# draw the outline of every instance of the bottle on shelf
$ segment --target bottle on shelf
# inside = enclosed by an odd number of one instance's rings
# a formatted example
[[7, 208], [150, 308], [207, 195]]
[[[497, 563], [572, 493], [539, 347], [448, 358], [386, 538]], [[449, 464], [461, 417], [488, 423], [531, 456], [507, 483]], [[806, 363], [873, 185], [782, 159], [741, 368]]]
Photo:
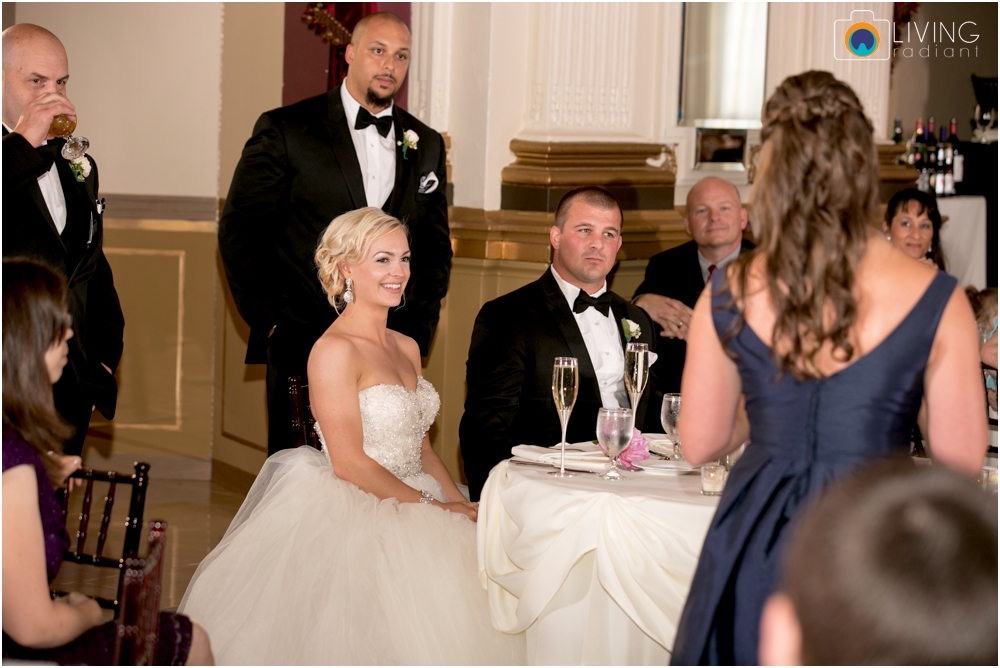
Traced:
[[907, 163], [915, 168], [919, 171], [922, 167], [924, 123], [922, 118], [917, 118], [915, 125], [915, 131], [908, 142], [907, 149]]
[[958, 183], [962, 182], [964, 175], [964, 157], [959, 150], [959, 140], [957, 136], [957, 119], [953, 117], [950, 121], [948, 141], [952, 146], [952, 162], [953, 182]]
[[902, 119], [898, 117], [894, 121], [894, 126], [893, 130], [892, 139], [893, 143], [898, 145], [903, 143]]

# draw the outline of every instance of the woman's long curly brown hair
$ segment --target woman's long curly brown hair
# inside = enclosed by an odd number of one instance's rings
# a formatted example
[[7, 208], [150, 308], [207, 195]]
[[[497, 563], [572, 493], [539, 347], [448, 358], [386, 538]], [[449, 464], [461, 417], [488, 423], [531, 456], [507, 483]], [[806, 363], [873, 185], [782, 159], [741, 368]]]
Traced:
[[[865, 248], [871, 224], [877, 219], [878, 161], [870, 123], [854, 90], [827, 72], [811, 71], [787, 78], [766, 103], [763, 114], [761, 162], [751, 196], [753, 212], [759, 230], [760, 244], [756, 251], [739, 259], [735, 277], [741, 295], [745, 295], [750, 264], [760, 254], [765, 258], [765, 277], [776, 317], [771, 344], [775, 360], [781, 370], [801, 379], [822, 377], [814, 358], [826, 341], [832, 342], [835, 356], [849, 361], [855, 353], [848, 337], [858, 311], [853, 291], [857, 264]], [[744, 325], [742, 313], [734, 324], [734, 332]], [[778, 353], [778, 342], [789, 344], [787, 352]], [[833, 316], [825, 325], [824, 312]]]

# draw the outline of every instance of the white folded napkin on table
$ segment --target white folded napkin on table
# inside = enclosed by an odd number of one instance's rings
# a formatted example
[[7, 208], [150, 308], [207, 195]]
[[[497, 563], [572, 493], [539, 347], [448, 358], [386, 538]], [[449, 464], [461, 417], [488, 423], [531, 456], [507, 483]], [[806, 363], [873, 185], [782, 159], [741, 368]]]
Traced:
[[[566, 467], [602, 473], [608, 468], [609, 458], [592, 441], [579, 443], [567, 444], [565, 456]], [[559, 467], [561, 454], [558, 445], [550, 448], [532, 445], [517, 445], [512, 448], [511, 453], [514, 458], [548, 464], [557, 468]]]

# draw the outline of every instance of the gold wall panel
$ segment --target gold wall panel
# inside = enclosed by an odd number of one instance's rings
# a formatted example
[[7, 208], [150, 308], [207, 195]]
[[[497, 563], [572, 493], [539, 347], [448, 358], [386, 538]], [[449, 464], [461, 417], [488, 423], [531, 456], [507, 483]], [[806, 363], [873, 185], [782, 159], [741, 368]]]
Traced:
[[89, 466], [127, 470], [137, 458], [151, 463], [151, 478], [171, 478], [208, 479], [212, 444], [216, 302], [219, 291], [215, 266], [216, 247], [215, 224], [209, 221], [106, 219], [104, 246], [123, 308], [125, 324], [123, 357], [118, 371], [119, 389], [118, 412], [110, 423], [96, 414], [86, 441], [85, 459]]

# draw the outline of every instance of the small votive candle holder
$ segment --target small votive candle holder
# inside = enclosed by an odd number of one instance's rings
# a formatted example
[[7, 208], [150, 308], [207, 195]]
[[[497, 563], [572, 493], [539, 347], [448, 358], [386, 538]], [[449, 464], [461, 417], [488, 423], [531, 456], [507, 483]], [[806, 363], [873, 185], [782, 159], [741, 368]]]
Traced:
[[727, 474], [726, 468], [720, 464], [714, 463], [708, 463], [701, 466], [702, 495], [715, 496], [721, 495], [724, 490]]

